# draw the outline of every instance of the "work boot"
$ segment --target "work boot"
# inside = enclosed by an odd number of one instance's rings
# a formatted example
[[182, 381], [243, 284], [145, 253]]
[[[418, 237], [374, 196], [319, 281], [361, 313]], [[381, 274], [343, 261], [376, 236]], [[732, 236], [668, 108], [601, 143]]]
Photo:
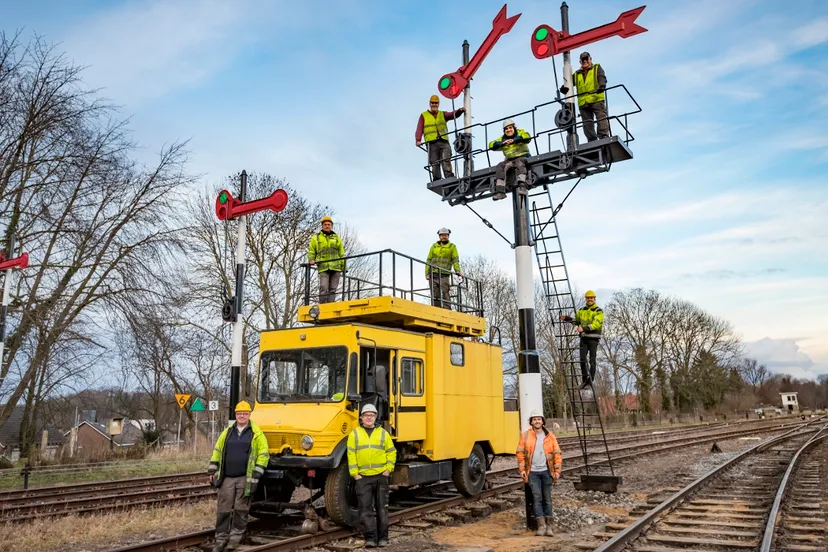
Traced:
[[223, 540], [219, 541], [216, 541], [212, 550], [212, 552], [225, 552], [228, 542], [229, 541]]
[[554, 536], [553, 527], [552, 528], [553, 523], [551, 515], [550, 517], [546, 517], [546, 531], [545, 535], [548, 536]]
[[387, 547], [389, 544], [388, 540], [386, 539], [380, 539], [378, 542], [378, 547]]
[[588, 389], [591, 383], [591, 380], [587, 378], [585, 379], [584, 379], [580, 387], [581, 391], [582, 390]]
[[375, 548], [377, 547], [377, 543], [372, 541], [367, 541], [364, 546], [366, 548]]
[[502, 192], [498, 192], [493, 195], [493, 200], [495, 201], [499, 200], [506, 199], [507, 196], [506, 193]]
[[538, 528], [536, 532], [536, 536], [545, 536], [546, 534], [546, 529], [547, 527], [545, 518], [541, 517], [537, 517]]

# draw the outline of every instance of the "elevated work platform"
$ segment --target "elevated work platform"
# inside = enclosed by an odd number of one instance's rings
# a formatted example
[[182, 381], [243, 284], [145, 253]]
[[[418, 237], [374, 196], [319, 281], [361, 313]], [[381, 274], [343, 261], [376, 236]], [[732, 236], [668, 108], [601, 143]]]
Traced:
[[[465, 337], [482, 337], [486, 330], [486, 320], [479, 316], [445, 309], [391, 296], [375, 297], [325, 303], [315, 306], [303, 306], [299, 308], [298, 317], [299, 322], [324, 324], [329, 323], [357, 322], [418, 331], [434, 332]], [[311, 315], [311, 308], [318, 309], [318, 315], [315, 320]]]
[[[567, 118], [562, 108], [565, 98], [539, 105], [528, 111], [483, 124], [477, 124], [451, 132], [449, 138], [457, 152], [452, 158], [455, 177], [431, 181], [426, 187], [451, 205], [461, 205], [493, 197], [496, 167], [504, 158], [501, 152], [489, 150], [488, 143], [502, 135], [502, 120], [512, 118], [518, 127], [527, 131], [532, 137], [530, 148], [532, 155], [526, 159], [530, 175], [530, 189], [610, 171], [612, 164], [634, 158], [629, 144], [635, 140], [628, 127], [628, 117], [642, 110], [624, 85], [617, 85], [606, 90], [607, 103], [612, 95], [619, 105], [609, 107], [610, 136], [589, 142], [583, 140], [573, 149], [567, 149], [567, 137], [570, 132], [583, 136], [584, 122], [579, 115]], [[469, 144], [469, 134], [473, 137], [472, 142], [481, 146], [462, 152], [463, 143]], [[469, 160], [472, 170], [466, 175], [462, 171]], [[507, 185], [515, 180], [511, 172], [507, 177]], [[425, 166], [426, 170], [431, 174], [431, 166]]]
[[358, 255], [354, 255], [335, 260], [337, 265], [345, 268], [341, 273], [340, 284], [335, 292], [321, 297], [318, 290], [317, 266], [304, 265], [304, 301], [298, 312], [298, 321], [321, 324], [328, 323], [355, 322], [408, 329], [415, 331], [431, 331], [460, 336], [475, 337], [483, 336], [486, 330], [483, 308], [483, 291], [481, 282], [455, 273], [453, 268], [449, 271], [389, 249]]

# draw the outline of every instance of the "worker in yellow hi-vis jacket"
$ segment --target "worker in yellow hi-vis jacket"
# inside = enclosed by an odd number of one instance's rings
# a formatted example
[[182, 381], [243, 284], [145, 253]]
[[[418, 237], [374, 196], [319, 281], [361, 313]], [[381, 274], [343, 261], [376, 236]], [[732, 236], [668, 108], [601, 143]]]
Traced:
[[361, 414], [362, 425], [355, 428], [348, 437], [347, 446], [347, 455], [350, 475], [354, 477], [360, 517], [364, 535], [366, 548], [378, 546], [383, 547], [388, 546], [388, 501], [390, 474], [394, 469], [396, 461], [396, 450], [390, 435], [381, 427], [375, 427], [377, 408], [372, 404], [366, 404], [363, 408]]
[[250, 421], [251, 405], [245, 401], [241, 401], [236, 405], [235, 412], [236, 422], [225, 429], [218, 438], [208, 466], [209, 482], [218, 488], [217, 515], [214, 552], [223, 552], [227, 550], [235, 550], [240, 544], [247, 526], [250, 501], [254, 495], [260, 478], [268, 464], [269, 455], [266, 437], [258, 426]]

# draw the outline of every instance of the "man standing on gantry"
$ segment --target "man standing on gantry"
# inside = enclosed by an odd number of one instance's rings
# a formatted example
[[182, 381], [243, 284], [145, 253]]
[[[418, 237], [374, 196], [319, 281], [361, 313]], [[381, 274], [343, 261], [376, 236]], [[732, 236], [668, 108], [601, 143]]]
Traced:
[[516, 129], [513, 119], [506, 119], [503, 123], [504, 135], [489, 143], [489, 149], [503, 152], [505, 160], [498, 164], [495, 171], [495, 186], [493, 200], [506, 199], [506, 178], [508, 170], [513, 169], [516, 175], [517, 187], [525, 191], [528, 187], [527, 179], [528, 171], [526, 160], [530, 155], [529, 144], [531, 137], [524, 129]]
[[[588, 141], [593, 141], [611, 136], [607, 109], [605, 101], [605, 91], [607, 83], [607, 79], [604, 71], [600, 64], [593, 64], [591, 56], [588, 52], [581, 52], [580, 57], [581, 68], [574, 73], [574, 80], [578, 95], [578, 104], [583, 123], [584, 133]], [[598, 134], [595, 133], [594, 119], [597, 119], [598, 129]]]
[[[597, 350], [601, 336], [604, 319], [604, 314], [602, 310], [596, 303], [596, 295], [594, 291], [590, 290], [585, 293], [586, 306], [578, 310], [574, 319], [570, 316], [561, 314], [559, 319], [572, 323], [578, 331], [580, 339], [580, 365], [582, 376], [582, 382], [581, 389], [586, 389], [594, 380], [597, 362]], [[589, 371], [587, 367], [587, 352], [589, 356]]]
[[418, 148], [425, 142], [428, 152], [428, 162], [431, 167], [433, 181], [454, 177], [451, 161], [451, 147], [448, 141], [448, 131], [447, 122], [466, 112], [464, 107], [450, 112], [439, 110], [439, 99], [438, 95], [431, 95], [429, 109], [420, 115], [415, 132], [415, 142]]

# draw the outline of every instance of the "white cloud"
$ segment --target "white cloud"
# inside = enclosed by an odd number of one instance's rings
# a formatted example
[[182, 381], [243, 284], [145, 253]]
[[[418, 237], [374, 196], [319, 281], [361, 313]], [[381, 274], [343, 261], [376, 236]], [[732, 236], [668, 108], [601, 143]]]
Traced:
[[828, 18], [821, 18], [810, 23], [795, 30], [793, 34], [797, 45], [802, 48], [809, 48], [823, 43], [828, 41]]
[[828, 373], [828, 365], [822, 365], [815, 363], [813, 359], [801, 349], [796, 339], [774, 339], [766, 337], [756, 341], [744, 343], [748, 357], [755, 358], [759, 363], [766, 365], [771, 372], [786, 374], [799, 378], [815, 379], [819, 374]]

